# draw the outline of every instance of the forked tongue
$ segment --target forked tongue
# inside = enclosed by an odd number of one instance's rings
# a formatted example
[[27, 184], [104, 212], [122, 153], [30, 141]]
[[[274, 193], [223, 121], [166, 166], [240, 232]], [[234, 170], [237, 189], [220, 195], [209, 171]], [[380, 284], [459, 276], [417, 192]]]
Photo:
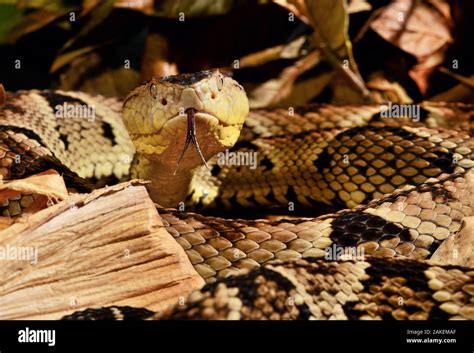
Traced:
[[200, 157], [207, 169], [209, 170], [209, 167], [203, 155], [196, 137], [196, 127], [195, 116], [196, 110], [192, 108], [186, 109], [187, 119], [187, 134], [184, 146], [173, 175], [175, 175], [179, 167], [179, 165], [183, 158], [188, 148], [190, 143], [192, 143], [196, 151]]

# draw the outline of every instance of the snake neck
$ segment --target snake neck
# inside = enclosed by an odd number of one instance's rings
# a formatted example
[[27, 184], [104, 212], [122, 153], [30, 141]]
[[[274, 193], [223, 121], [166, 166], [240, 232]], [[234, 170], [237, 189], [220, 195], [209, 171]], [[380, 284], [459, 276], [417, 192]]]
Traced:
[[137, 154], [131, 166], [131, 173], [132, 178], [137, 178], [152, 181], [146, 187], [151, 198], [154, 202], [164, 207], [177, 207], [181, 202], [185, 202], [192, 179], [192, 169], [184, 168], [180, 168], [176, 169], [176, 164], [172, 163], [168, 163], [157, 159], [152, 156]]

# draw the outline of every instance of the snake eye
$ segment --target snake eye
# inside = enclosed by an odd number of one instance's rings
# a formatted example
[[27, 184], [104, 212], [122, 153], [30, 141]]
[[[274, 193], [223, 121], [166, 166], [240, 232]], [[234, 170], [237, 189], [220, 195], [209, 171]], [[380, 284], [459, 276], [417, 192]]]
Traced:
[[167, 100], [164, 98], [162, 98], [160, 102], [161, 102], [162, 105], [167, 105]]
[[151, 96], [155, 99], [156, 99], [158, 92], [157, 93], [157, 88], [156, 84], [152, 84], [149, 89], [150, 91]]

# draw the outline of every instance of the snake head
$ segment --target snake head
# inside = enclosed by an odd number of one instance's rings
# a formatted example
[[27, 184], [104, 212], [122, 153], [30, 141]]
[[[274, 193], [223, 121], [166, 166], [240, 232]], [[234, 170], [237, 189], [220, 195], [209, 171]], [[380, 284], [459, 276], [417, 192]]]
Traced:
[[[249, 110], [248, 101], [244, 89], [233, 79], [224, 75], [217, 70], [208, 70], [195, 73], [164, 77], [150, 80], [138, 87], [130, 93], [124, 102], [123, 109], [123, 119], [138, 154], [146, 155], [150, 159], [162, 163], [175, 165], [181, 162], [181, 168], [192, 168], [203, 163], [218, 152], [233, 146], [237, 140]], [[195, 148], [187, 148], [191, 141]]]

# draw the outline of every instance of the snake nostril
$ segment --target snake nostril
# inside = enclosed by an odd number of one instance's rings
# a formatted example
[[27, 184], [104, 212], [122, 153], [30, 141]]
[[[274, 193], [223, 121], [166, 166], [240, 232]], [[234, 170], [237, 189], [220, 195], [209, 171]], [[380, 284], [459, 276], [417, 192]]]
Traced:
[[162, 105], [167, 105], [168, 102], [167, 101], [165, 98], [162, 98], [160, 102], [161, 102]]
[[213, 92], [211, 94], [211, 99], [215, 99], [216, 98], [216, 94], [217, 93]]

